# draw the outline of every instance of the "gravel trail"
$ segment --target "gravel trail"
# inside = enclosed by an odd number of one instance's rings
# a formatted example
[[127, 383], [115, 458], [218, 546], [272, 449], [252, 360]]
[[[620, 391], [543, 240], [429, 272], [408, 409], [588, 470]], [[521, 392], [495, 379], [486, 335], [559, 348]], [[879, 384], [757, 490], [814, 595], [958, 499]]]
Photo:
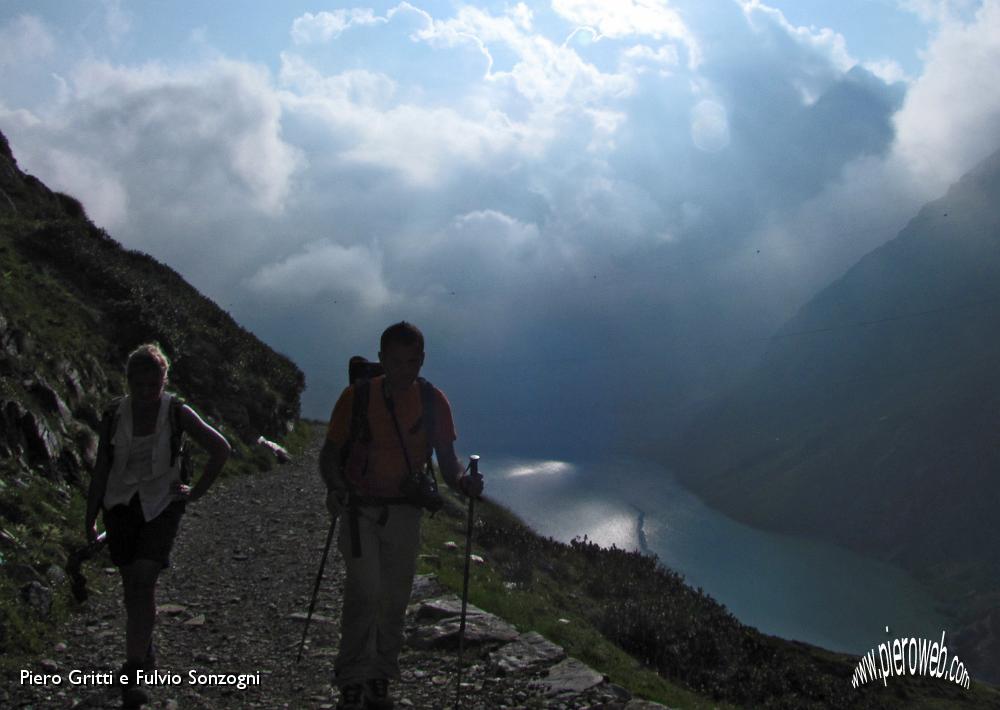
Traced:
[[[172, 567], [161, 576], [158, 588], [156, 640], [159, 675], [151, 688], [151, 708], [333, 708], [336, 700], [329, 683], [336, 650], [343, 565], [335, 544], [331, 551], [301, 664], [295, 659], [329, 523], [316, 467], [321, 440], [318, 434], [297, 460], [257, 476], [219, 481], [200, 502], [189, 505], [172, 556]], [[89, 578], [105, 578], [92, 586], [92, 596], [73, 614], [56, 645], [30, 670], [58, 675], [62, 683], [28, 684], [11, 677], [0, 697], [3, 707], [38, 708], [120, 708], [118, 690], [98, 683], [119, 667], [123, 657], [124, 612], [116, 573], [104, 553], [84, 568]], [[468, 652], [463, 684], [463, 708], [622, 708], [629, 704], [627, 692], [606, 682], [584, 692], [545, 697], [532, 682], [546, 675], [546, 670], [504, 674], [488, 658], [495, 646]], [[403, 680], [392, 688], [399, 708], [449, 708], [455, 706], [455, 651], [414, 649], [407, 644], [402, 656]], [[435, 595], [434, 582], [423, 581], [423, 596]], [[74, 683], [71, 670], [86, 674]], [[238, 686], [241, 676], [249, 682], [243, 689]], [[412, 613], [408, 625], [417, 623]]]

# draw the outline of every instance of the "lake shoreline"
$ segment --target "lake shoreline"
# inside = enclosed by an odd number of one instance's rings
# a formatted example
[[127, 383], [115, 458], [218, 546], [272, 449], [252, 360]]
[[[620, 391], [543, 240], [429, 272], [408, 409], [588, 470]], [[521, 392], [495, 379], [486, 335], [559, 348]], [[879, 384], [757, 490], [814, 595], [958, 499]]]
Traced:
[[745, 525], [708, 506], [674, 476], [653, 462], [618, 458], [584, 463], [491, 454], [485, 457], [490, 473], [490, 497], [514, 512], [538, 533], [564, 542], [583, 536], [599, 544], [656, 555], [661, 565], [677, 572], [725, 605], [739, 620], [768, 634], [846, 653], [862, 653], [884, 639], [884, 627], [908, 629], [917, 636], [954, 628], [955, 619], [942, 608], [933, 590], [898, 568], [822, 541], [786, 536]]

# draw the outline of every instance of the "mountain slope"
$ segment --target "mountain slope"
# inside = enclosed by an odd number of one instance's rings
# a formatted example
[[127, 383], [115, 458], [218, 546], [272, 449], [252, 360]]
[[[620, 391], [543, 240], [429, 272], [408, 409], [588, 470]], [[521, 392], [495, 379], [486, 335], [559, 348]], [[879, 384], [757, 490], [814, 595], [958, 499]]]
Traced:
[[259, 435], [284, 440], [297, 420], [304, 375], [289, 359], [274, 352], [171, 270], [147, 255], [125, 249], [87, 219], [81, 204], [73, 198], [53, 192], [36, 179], [20, 171], [4, 136], [0, 134], [0, 477], [0, 649], [5, 650], [34, 642], [36, 623], [46, 623], [59, 608], [60, 567], [69, 549], [82, 543], [82, 496], [96, 452], [99, 413], [111, 398], [124, 392], [124, 365], [127, 354], [140, 343], [158, 339], [173, 362], [169, 387], [186, 398], [234, 443], [234, 455], [226, 471], [250, 471], [268, 467], [272, 458], [253, 444]]
[[1000, 548], [979, 541], [1000, 539], [1000, 370], [1000, 334], [995, 326], [1000, 315], [1000, 151], [955, 184], [942, 199], [926, 205], [896, 238], [875, 250], [809, 302], [773, 337], [763, 363], [741, 386], [709, 410], [669, 446], [667, 456], [685, 481], [710, 503], [749, 523], [772, 529], [824, 537], [869, 555], [896, 562], [932, 581], [952, 602], [963, 596], [958, 611], [980, 628], [967, 640], [1000, 668], [999, 629], [982, 630], [989, 609], [1000, 606]]

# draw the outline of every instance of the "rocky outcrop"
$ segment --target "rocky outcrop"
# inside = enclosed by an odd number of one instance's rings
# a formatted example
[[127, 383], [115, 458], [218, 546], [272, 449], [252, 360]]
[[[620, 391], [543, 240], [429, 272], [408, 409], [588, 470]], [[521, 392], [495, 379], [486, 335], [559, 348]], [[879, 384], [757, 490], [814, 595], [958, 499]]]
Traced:
[[[416, 620], [421, 623], [415, 628], [409, 637], [409, 643], [417, 648], [434, 649], [457, 649], [459, 644], [461, 601], [457, 596], [451, 595], [424, 601], [414, 612]], [[472, 605], [468, 605], [464, 635], [464, 644], [469, 647], [512, 642], [519, 637], [517, 630], [499, 618]]]

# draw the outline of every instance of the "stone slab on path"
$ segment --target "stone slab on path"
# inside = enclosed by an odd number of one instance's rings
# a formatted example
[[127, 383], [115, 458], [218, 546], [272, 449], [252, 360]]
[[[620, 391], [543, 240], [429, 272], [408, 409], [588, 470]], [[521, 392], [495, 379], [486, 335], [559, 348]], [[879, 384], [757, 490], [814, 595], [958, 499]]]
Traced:
[[549, 697], [581, 694], [605, 682], [606, 677], [575, 658], [570, 657], [565, 659], [549, 669], [547, 676], [532, 682], [532, 686], [542, 690], [544, 695]]
[[418, 602], [445, 594], [445, 589], [438, 580], [436, 576], [432, 574], [426, 574], [422, 575], [415, 575], [411, 591], [411, 601]]
[[[415, 618], [418, 622], [437, 621], [461, 615], [461, 598], [451, 593], [421, 602], [414, 613]], [[467, 604], [466, 612], [467, 618], [485, 615], [487, 612], [471, 604]]]
[[[514, 626], [494, 615], [479, 610], [477, 614], [467, 615], [464, 636], [466, 647], [479, 646], [490, 644], [505, 644], [519, 639], [519, 633]], [[411, 647], [418, 649], [458, 649], [459, 643], [460, 616], [452, 616], [430, 624], [418, 626], [409, 633], [407, 641]]]
[[673, 710], [667, 706], [651, 701], [640, 699], [631, 699], [625, 706], [624, 710], [660, 710], [658, 709]]
[[511, 674], [527, 671], [540, 665], [553, 664], [565, 659], [566, 654], [563, 648], [553, 643], [536, 632], [532, 631], [521, 635], [519, 639], [498, 649], [489, 656], [491, 661], [503, 674]]

